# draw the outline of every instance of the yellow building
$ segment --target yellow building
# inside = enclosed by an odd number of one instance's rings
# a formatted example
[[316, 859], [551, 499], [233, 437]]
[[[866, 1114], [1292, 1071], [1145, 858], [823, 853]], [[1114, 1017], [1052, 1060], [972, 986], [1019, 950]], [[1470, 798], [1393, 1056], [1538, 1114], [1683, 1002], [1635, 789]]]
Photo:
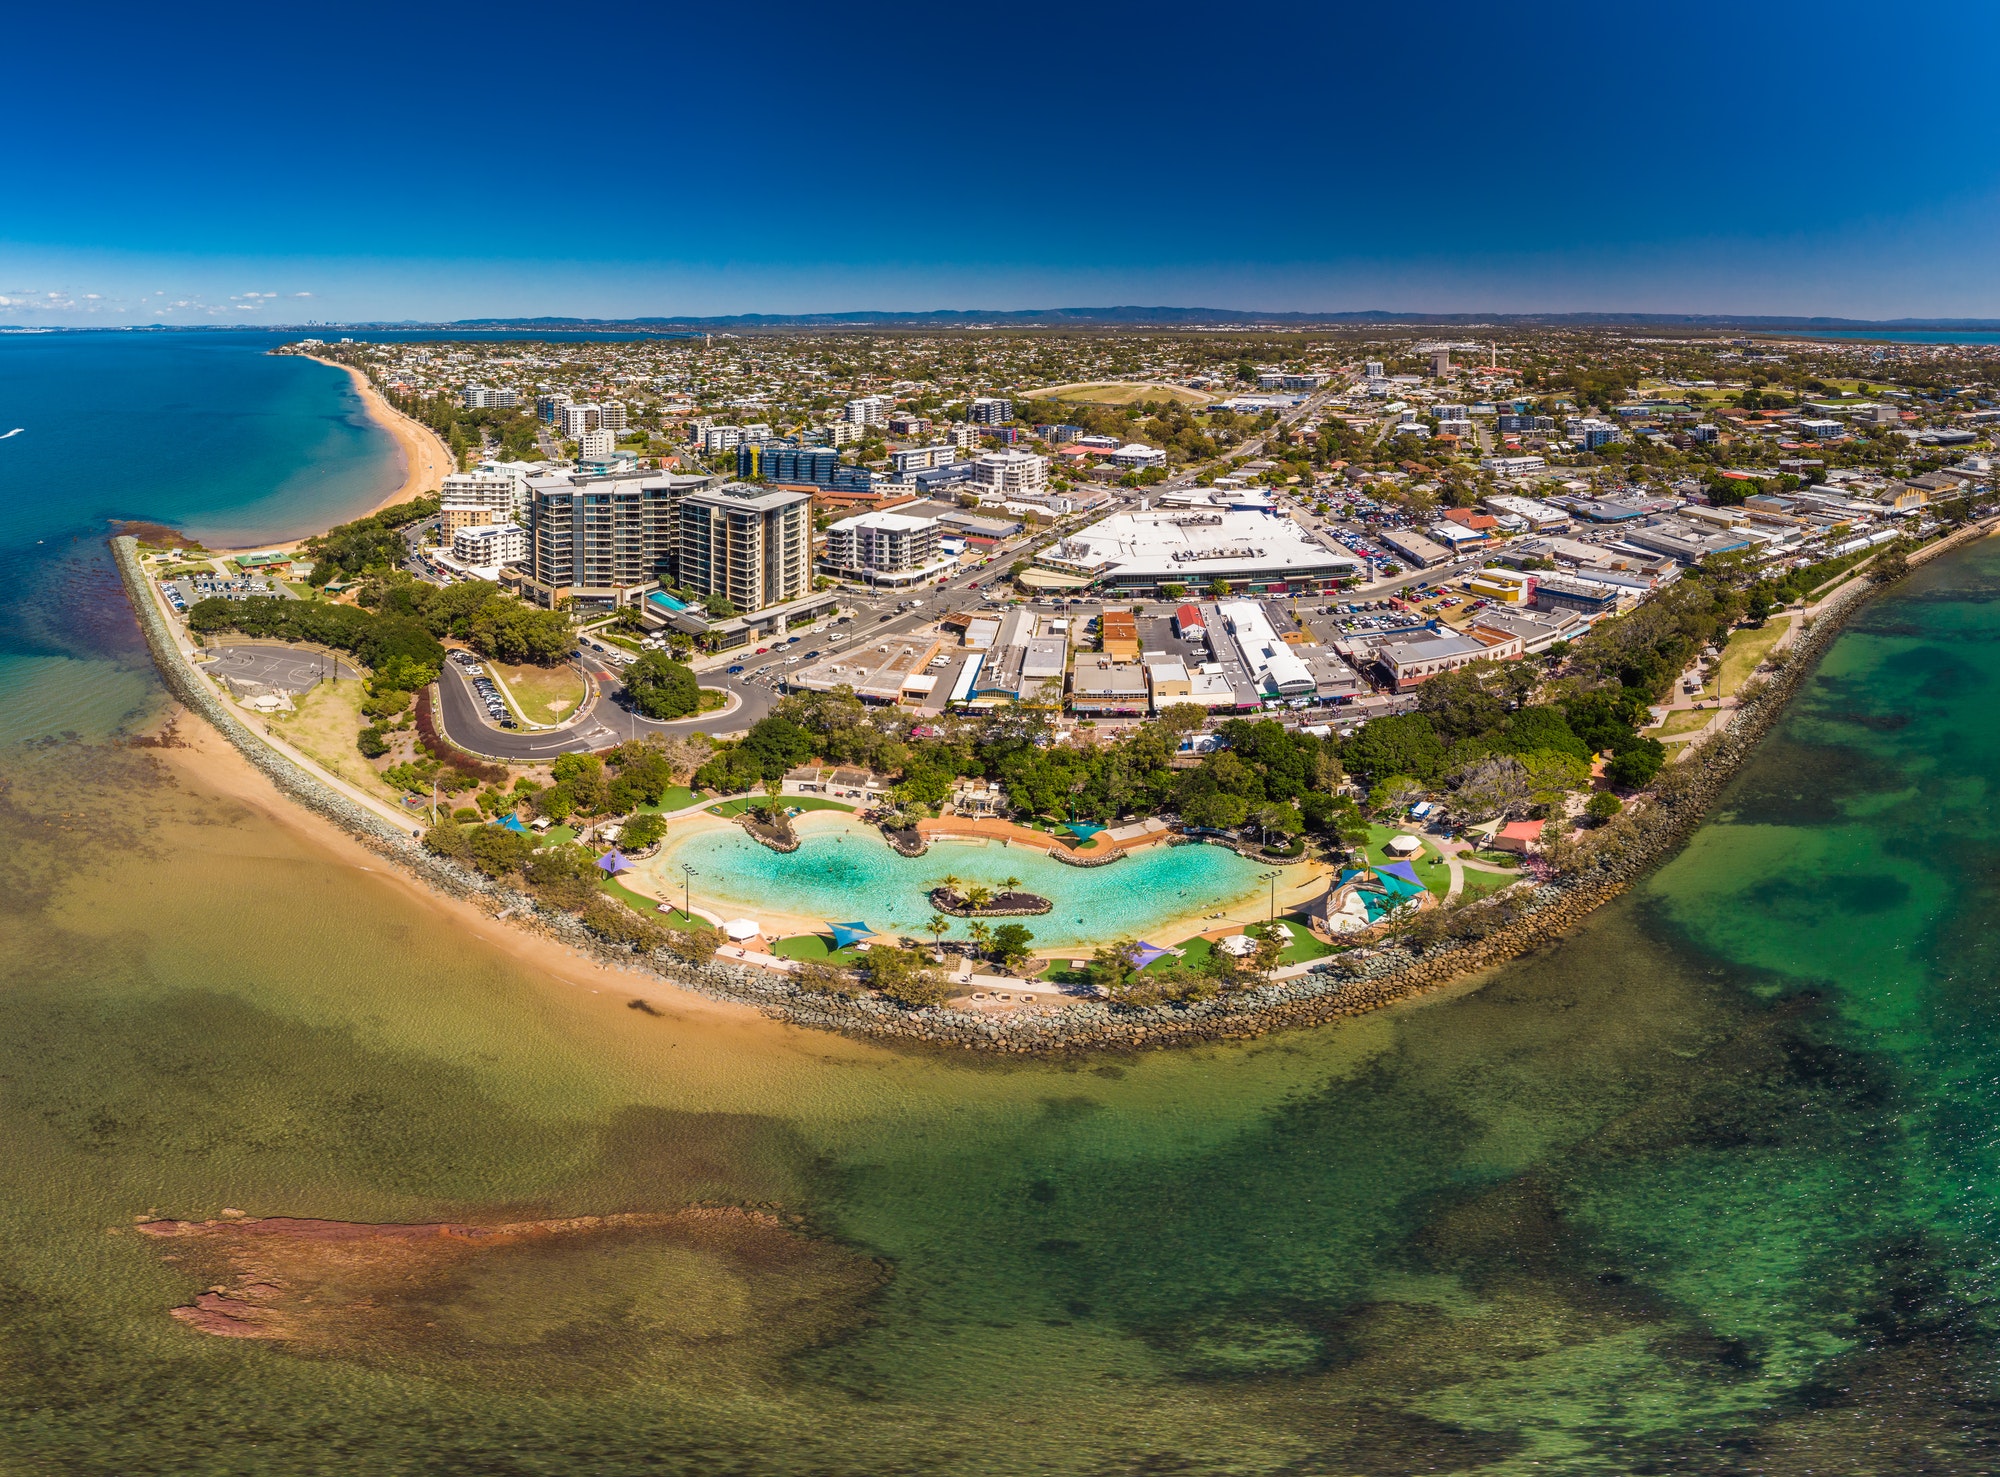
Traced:
[[1464, 589], [1475, 597], [1511, 604], [1524, 604], [1528, 597], [1528, 589], [1534, 578], [1532, 573], [1501, 568], [1485, 568], [1468, 577], [1464, 583]]

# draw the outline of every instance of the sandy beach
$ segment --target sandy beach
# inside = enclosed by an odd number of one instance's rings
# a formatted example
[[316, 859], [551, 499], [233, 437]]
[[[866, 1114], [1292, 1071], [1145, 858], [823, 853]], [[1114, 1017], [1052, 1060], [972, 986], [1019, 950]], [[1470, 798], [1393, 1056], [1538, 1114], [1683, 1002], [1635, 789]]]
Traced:
[[[360, 369], [316, 356], [305, 356], [348, 374], [370, 418], [394, 438], [402, 461], [403, 477], [393, 490], [354, 517], [366, 516], [441, 488], [444, 477], [457, 469], [449, 449], [436, 433], [395, 409]], [[294, 551], [304, 543], [304, 537], [287, 542], [221, 545], [210, 545], [216, 552], [265, 551]]]
[[314, 861], [373, 873], [417, 905], [430, 926], [448, 930], [472, 948], [493, 950], [534, 977], [573, 997], [597, 996], [606, 1009], [625, 1010], [632, 999], [644, 999], [661, 1024], [763, 1036], [768, 1043], [794, 1037], [801, 1052], [825, 1056], [825, 1035], [772, 1020], [756, 1008], [685, 990], [649, 973], [607, 965], [557, 942], [488, 915], [468, 901], [436, 893], [392, 863], [383, 860], [331, 822], [286, 798], [207, 723], [178, 711], [174, 731], [184, 745], [155, 750], [189, 792], [234, 802], [256, 812], [298, 842]]
[[314, 356], [310, 357], [348, 373], [371, 418], [394, 436], [404, 461], [404, 478], [399, 486], [368, 510], [369, 514], [441, 488], [444, 477], [458, 469], [449, 449], [435, 432], [394, 408], [361, 369]]

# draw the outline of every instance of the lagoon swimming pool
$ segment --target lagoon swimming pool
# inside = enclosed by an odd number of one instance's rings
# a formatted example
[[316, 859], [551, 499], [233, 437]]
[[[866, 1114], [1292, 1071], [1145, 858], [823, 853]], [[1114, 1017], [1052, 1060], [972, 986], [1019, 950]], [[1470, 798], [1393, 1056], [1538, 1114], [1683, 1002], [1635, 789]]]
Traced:
[[694, 904], [758, 918], [760, 908], [828, 922], [862, 920], [881, 932], [918, 933], [931, 912], [928, 893], [948, 875], [996, 888], [1009, 875], [1056, 904], [1051, 913], [1020, 920], [1034, 932], [1036, 948], [1094, 945], [1126, 934], [1139, 939], [1161, 924], [1250, 902], [1264, 890], [1259, 878], [1267, 869], [1218, 846], [1154, 846], [1098, 868], [1067, 866], [1036, 851], [986, 842], [938, 841], [923, 858], [903, 858], [886, 845], [878, 831], [837, 812], [810, 812], [794, 820], [802, 845], [789, 855], [762, 847], [736, 826], [673, 837], [642, 868], [656, 875], [665, 896], [680, 898], [682, 863], [695, 867]]

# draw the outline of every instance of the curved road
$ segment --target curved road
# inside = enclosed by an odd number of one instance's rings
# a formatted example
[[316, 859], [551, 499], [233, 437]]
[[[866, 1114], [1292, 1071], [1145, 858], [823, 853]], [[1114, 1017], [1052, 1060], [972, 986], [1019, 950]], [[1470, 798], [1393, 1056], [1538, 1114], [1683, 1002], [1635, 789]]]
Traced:
[[576, 717], [559, 728], [504, 730], [493, 725], [464, 673], [455, 663], [447, 662], [437, 684], [440, 697], [436, 715], [446, 737], [465, 750], [493, 759], [532, 764], [564, 753], [596, 751], [649, 734], [734, 733], [747, 729], [772, 709], [772, 693], [718, 673], [701, 673], [702, 685], [728, 691], [732, 703], [717, 713], [669, 722], [655, 722], [631, 710], [613, 670], [586, 652], [590, 691]]

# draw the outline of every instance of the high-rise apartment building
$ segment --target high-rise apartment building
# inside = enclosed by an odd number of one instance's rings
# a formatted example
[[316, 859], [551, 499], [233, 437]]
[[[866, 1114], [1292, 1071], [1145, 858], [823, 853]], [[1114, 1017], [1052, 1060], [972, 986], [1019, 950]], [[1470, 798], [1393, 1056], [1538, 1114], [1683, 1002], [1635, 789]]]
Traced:
[[462, 392], [462, 403], [468, 409], [491, 408], [515, 408], [519, 403], [519, 394], [511, 389], [495, 389], [477, 385], [467, 385]]
[[526, 558], [528, 546], [526, 530], [511, 522], [476, 526], [459, 530], [452, 537], [452, 555], [456, 560], [476, 568], [490, 568], [514, 563]]
[[722, 595], [741, 613], [749, 614], [807, 596], [811, 589], [811, 495], [804, 492], [730, 483], [682, 497], [678, 509], [677, 583], [702, 595]]
[[520, 479], [509, 473], [478, 471], [449, 473], [443, 480], [440, 492], [441, 503], [446, 506], [479, 506], [489, 509], [494, 516], [486, 521], [504, 524], [515, 520], [525, 512], [525, 486]]
[[602, 408], [595, 403], [565, 404], [557, 409], [555, 423], [562, 436], [569, 439], [579, 439], [587, 431], [600, 429]]
[[1000, 397], [977, 397], [971, 403], [967, 417], [974, 425], [1001, 425], [1013, 418], [1013, 409], [1011, 399]]
[[560, 409], [573, 404], [572, 398], [566, 394], [556, 393], [546, 393], [536, 396], [536, 414], [538, 419], [545, 423], [554, 424], [558, 422]]
[[936, 519], [890, 512], [868, 512], [840, 520], [827, 527], [822, 563], [829, 572], [870, 583], [911, 584], [942, 570], [947, 564], [939, 548], [940, 526]]
[[893, 397], [882, 395], [859, 397], [846, 405], [845, 419], [851, 424], [872, 425], [883, 425], [894, 405]]
[[759, 445], [744, 445], [737, 448], [737, 472], [739, 479], [866, 491], [873, 483], [868, 469], [842, 463], [838, 452], [829, 447], [798, 446], [790, 443], [773, 442]]
[[956, 458], [958, 447], [947, 443], [938, 445], [893, 451], [890, 457], [893, 472], [899, 476], [911, 472], [948, 464]]
[[614, 430], [602, 428], [584, 432], [580, 439], [580, 458], [585, 461], [608, 461], [616, 451], [617, 436]]
[[1045, 488], [1047, 477], [1047, 458], [1034, 453], [1012, 450], [985, 453], [975, 460], [972, 480], [990, 490], [1002, 494], [1037, 493]]
[[618, 431], [626, 429], [628, 425], [628, 416], [627, 409], [623, 403], [615, 401], [606, 401], [599, 406], [598, 428]]
[[530, 548], [524, 595], [548, 607], [568, 598], [592, 604], [617, 604], [671, 572], [676, 544], [675, 508], [688, 488], [705, 485], [705, 478], [616, 478], [580, 476], [532, 478]]

